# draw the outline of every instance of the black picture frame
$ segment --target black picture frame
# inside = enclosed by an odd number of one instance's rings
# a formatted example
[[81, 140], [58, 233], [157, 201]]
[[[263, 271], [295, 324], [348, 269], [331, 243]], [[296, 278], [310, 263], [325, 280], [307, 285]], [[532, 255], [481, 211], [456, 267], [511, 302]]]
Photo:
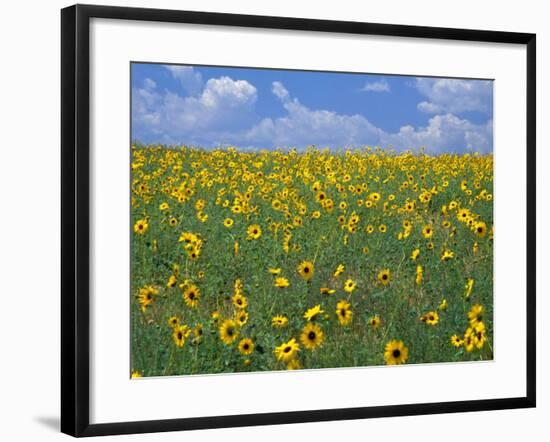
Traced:
[[[523, 33], [337, 21], [296, 18], [87, 5], [76, 5], [61, 9], [61, 301], [61, 431], [75, 437], [276, 424], [459, 412], [536, 407], [536, 177], [536, 34]], [[90, 375], [89, 371], [90, 351], [90, 146], [89, 142], [90, 130], [89, 112], [90, 22], [91, 18], [100, 18], [210, 25], [401, 37], [458, 40], [469, 42], [489, 42], [525, 45], [527, 55], [526, 67], [527, 83], [527, 130], [526, 139], [527, 153], [527, 273], [526, 286], [527, 292], [526, 393], [524, 397], [352, 408], [315, 410], [223, 416], [90, 424]]]

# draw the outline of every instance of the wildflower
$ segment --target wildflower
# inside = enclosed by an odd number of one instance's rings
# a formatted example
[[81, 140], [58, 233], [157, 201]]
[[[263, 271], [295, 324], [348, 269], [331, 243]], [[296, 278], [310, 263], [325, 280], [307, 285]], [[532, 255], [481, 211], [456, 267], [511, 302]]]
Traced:
[[319, 315], [325, 312], [321, 309], [320, 305], [316, 305], [305, 312], [303, 316], [306, 320], [310, 321], [314, 321], [317, 317]]
[[281, 328], [285, 327], [288, 323], [288, 318], [284, 316], [280, 315], [279, 315], [272, 317], [272, 326], [276, 328]]
[[296, 355], [300, 349], [298, 343], [296, 343], [296, 339], [294, 337], [288, 341], [275, 348], [274, 352], [277, 360], [282, 361], [286, 363], [290, 362]]
[[408, 357], [408, 349], [404, 345], [403, 341], [393, 340], [386, 344], [384, 354], [384, 359], [387, 365], [394, 365], [403, 364], [407, 361]]
[[237, 325], [234, 320], [230, 319], [226, 319], [221, 325], [219, 329], [220, 338], [225, 345], [231, 345], [237, 338], [239, 333], [238, 330]]
[[297, 271], [303, 280], [308, 281], [313, 277], [314, 271], [314, 265], [312, 262], [308, 261], [302, 261], [298, 266]]
[[378, 281], [384, 285], [388, 285], [391, 279], [391, 274], [389, 270], [390, 269], [382, 269], [378, 274]]
[[254, 349], [254, 344], [252, 340], [248, 338], [244, 338], [239, 342], [238, 347], [238, 349], [240, 353], [244, 355], [251, 355]]
[[344, 326], [349, 324], [352, 320], [353, 312], [351, 311], [349, 302], [348, 302], [344, 300], [340, 300], [337, 305], [336, 312], [340, 324]]
[[356, 287], [356, 283], [350, 278], [348, 279], [347, 279], [344, 285], [344, 291], [348, 293], [352, 293], [355, 289]]
[[289, 282], [287, 278], [281, 277], [277, 277], [274, 283], [275, 287], [282, 288], [288, 287], [289, 286]]
[[301, 333], [300, 340], [304, 347], [309, 350], [314, 350], [320, 346], [321, 346], [324, 340], [324, 335], [319, 325], [314, 323], [308, 323], [304, 328]]

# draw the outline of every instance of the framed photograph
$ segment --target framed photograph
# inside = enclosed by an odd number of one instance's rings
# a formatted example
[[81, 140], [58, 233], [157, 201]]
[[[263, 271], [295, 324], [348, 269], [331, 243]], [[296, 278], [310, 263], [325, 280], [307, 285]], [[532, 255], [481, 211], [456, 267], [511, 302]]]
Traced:
[[74, 437], [517, 408], [535, 407], [535, 179], [536, 39], [535, 34], [166, 10], [77, 5], [61, 10], [62, 94], [62, 431]]

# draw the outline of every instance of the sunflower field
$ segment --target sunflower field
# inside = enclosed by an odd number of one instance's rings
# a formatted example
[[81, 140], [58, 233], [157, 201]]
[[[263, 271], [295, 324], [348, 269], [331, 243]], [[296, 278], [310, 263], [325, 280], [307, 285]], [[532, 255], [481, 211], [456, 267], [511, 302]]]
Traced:
[[131, 377], [255, 371], [491, 360], [493, 328], [493, 155], [451, 154], [433, 155], [368, 148], [337, 151], [327, 149], [243, 151], [232, 148], [211, 150], [195, 148], [133, 145], [132, 150], [131, 217]]

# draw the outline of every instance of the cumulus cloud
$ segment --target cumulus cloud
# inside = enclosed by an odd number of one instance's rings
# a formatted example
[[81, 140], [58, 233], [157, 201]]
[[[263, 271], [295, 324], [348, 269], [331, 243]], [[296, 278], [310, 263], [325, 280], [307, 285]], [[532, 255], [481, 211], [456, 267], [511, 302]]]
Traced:
[[428, 151], [433, 153], [446, 152], [462, 153], [469, 150], [487, 153], [492, 151], [493, 133], [493, 123], [492, 118], [484, 124], [474, 124], [466, 119], [462, 119], [450, 113], [432, 117], [426, 127], [415, 128], [409, 125], [401, 127], [397, 133], [386, 133], [381, 137], [382, 145], [392, 145], [404, 149], [418, 149], [424, 147]]
[[361, 90], [367, 92], [390, 92], [390, 86], [388, 82], [384, 79], [381, 80], [372, 82], [367, 82]]
[[284, 147], [304, 147], [309, 145], [342, 147], [347, 145], [374, 144], [379, 140], [382, 131], [369, 122], [366, 118], [360, 115], [343, 115], [329, 110], [313, 110], [303, 105], [297, 98], [293, 98], [281, 82], [272, 82], [272, 92], [280, 101], [287, 113], [285, 116], [274, 119], [268, 118], [263, 119], [244, 134], [244, 138], [247, 142], [258, 145], [270, 145]]
[[194, 68], [190, 66], [170, 65], [163, 66], [172, 74], [172, 77], [178, 80], [183, 88], [191, 95], [195, 95], [199, 93], [202, 89], [203, 85], [203, 81], [201, 73], [194, 70]]
[[493, 94], [492, 81], [449, 79], [417, 78], [415, 86], [420, 93], [428, 99], [421, 102], [417, 105], [418, 110], [427, 113], [448, 113], [459, 114], [464, 112], [473, 111], [480, 112], [489, 115], [492, 113], [492, 106]]
[[254, 105], [257, 99], [257, 92], [255, 87], [246, 81], [242, 80], [235, 81], [228, 77], [210, 78], [204, 86], [203, 90], [196, 96], [183, 96], [171, 91], [159, 91], [155, 89], [147, 89], [151, 85], [146, 83], [140, 88], [136, 88], [132, 90], [134, 122], [143, 123], [136, 128], [136, 138], [145, 140], [146, 143], [159, 134], [163, 135], [162, 142], [180, 142], [202, 144], [211, 144], [211, 140], [219, 138], [224, 132], [229, 130], [233, 131], [249, 126], [251, 118], [254, 114]]
[[445, 109], [450, 107], [444, 100], [425, 105], [432, 106], [432, 112], [441, 112], [430, 118], [425, 127], [404, 126], [394, 133], [384, 131], [359, 114], [347, 115], [328, 110], [310, 108], [291, 95], [282, 83], [277, 81], [272, 83], [271, 91], [284, 110], [283, 116], [261, 118], [256, 114], [257, 91], [254, 85], [244, 80], [236, 80], [225, 76], [209, 79], [195, 96], [183, 96], [171, 91], [160, 91], [154, 82], [145, 80], [142, 86], [132, 90], [133, 104], [134, 138], [147, 142], [155, 142], [192, 144], [208, 147], [230, 144], [244, 148], [305, 147], [312, 144], [321, 147], [392, 146], [398, 151], [424, 148], [431, 153], [448, 152], [462, 153], [470, 149], [482, 152], [492, 152], [493, 135], [492, 118], [483, 124], [476, 124]]

